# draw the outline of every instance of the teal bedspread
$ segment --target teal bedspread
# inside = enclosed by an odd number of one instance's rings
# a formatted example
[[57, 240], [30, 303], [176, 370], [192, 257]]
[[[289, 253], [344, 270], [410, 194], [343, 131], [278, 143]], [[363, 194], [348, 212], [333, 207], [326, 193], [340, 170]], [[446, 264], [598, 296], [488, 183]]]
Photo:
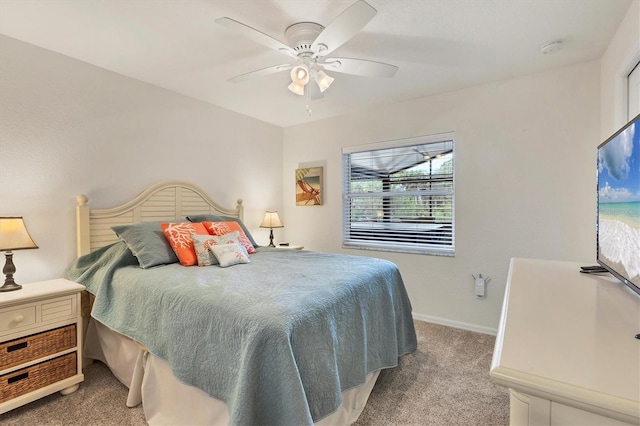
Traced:
[[376, 258], [330, 254], [318, 252], [262, 248], [250, 257], [251, 263], [227, 267], [185, 267], [175, 264], [142, 270], [123, 242], [118, 242], [77, 260], [68, 270], [68, 278], [83, 284], [96, 296], [92, 316], [112, 329], [141, 343], [153, 354], [167, 361], [178, 379], [226, 402], [232, 425], [298, 425], [311, 424], [332, 413], [340, 406], [343, 392], [364, 383], [368, 372], [397, 366], [398, 357], [416, 349], [416, 337], [411, 314], [411, 306], [399, 271], [393, 263]]

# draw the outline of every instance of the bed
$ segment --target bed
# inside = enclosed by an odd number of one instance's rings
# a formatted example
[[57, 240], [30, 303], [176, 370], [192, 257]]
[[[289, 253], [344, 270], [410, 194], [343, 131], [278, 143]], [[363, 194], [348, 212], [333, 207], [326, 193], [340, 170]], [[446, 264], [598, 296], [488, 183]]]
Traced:
[[[416, 337], [411, 314], [411, 306], [398, 269], [393, 263], [376, 258], [258, 247], [243, 223], [243, 200], [233, 208], [222, 208], [198, 187], [186, 182], [166, 182], [154, 185], [129, 202], [111, 209], [90, 210], [87, 197], [78, 196], [77, 215], [78, 258], [68, 269], [69, 278], [86, 285], [92, 304], [85, 342], [85, 357], [103, 361], [129, 390], [127, 406], [142, 404], [148, 424], [223, 424], [332, 425], [353, 423], [362, 411], [381, 369], [396, 367], [399, 357], [416, 349]], [[249, 263], [185, 267], [180, 262], [150, 263], [146, 250], [153, 245], [148, 238], [132, 242], [129, 231], [150, 228], [159, 239], [157, 223], [213, 218], [227, 223], [238, 222], [256, 252], [247, 256]]]

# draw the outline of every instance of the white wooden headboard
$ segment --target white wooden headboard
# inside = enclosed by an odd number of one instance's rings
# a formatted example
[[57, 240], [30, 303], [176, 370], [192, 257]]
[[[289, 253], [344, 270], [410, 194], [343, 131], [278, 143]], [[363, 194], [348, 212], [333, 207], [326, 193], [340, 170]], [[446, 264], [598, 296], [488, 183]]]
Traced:
[[157, 221], [167, 221], [182, 219], [189, 215], [206, 214], [226, 215], [243, 219], [243, 210], [242, 199], [238, 199], [236, 207], [232, 209], [223, 208], [215, 202], [201, 189], [190, 183], [178, 181], [168, 181], [151, 186], [129, 202], [113, 208], [90, 210], [88, 204], [88, 197], [82, 194], [77, 197], [76, 217], [77, 229], [77, 255], [81, 256], [117, 241], [118, 238], [111, 228], [112, 226]]

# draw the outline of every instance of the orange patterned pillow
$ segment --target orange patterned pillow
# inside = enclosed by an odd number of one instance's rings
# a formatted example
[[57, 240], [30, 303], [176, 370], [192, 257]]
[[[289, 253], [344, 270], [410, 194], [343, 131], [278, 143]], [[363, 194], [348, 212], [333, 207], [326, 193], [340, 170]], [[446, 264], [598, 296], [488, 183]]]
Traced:
[[249, 254], [255, 253], [256, 251], [239, 224], [236, 222], [201, 222], [205, 227], [209, 234], [217, 236], [221, 236], [231, 232], [238, 231], [239, 235], [238, 240], [242, 246], [246, 249]]
[[207, 229], [201, 223], [181, 222], [179, 223], [162, 223], [161, 227], [164, 234], [179, 260], [181, 265], [186, 266], [192, 266], [197, 264], [197, 257], [194, 247], [192, 234], [204, 235], [208, 235]]

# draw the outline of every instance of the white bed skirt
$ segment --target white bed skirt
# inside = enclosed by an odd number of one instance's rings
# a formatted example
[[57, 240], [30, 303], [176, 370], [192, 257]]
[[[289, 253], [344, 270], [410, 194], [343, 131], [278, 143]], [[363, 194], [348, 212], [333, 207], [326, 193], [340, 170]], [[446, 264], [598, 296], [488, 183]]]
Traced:
[[[173, 375], [167, 362], [153, 355], [130, 339], [116, 333], [92, 318], [88, 326], [83, 354], [86, 358], [100, 360], [108, 366], [116, 378], [129, 388], [126, 405], [132, 407], [142, 403], [148, 425], [228, 425], [229, 420], [228, 410], [224, 402], [211, 397], [199, 389], [182, 383]], [[379, 374], [379, 370], [369, 374], [365, 383], [343, 393], [343, 402], [337, 411], [321, 420], [315, 425], [349, 425], [356, 421], [363, 410]]]

